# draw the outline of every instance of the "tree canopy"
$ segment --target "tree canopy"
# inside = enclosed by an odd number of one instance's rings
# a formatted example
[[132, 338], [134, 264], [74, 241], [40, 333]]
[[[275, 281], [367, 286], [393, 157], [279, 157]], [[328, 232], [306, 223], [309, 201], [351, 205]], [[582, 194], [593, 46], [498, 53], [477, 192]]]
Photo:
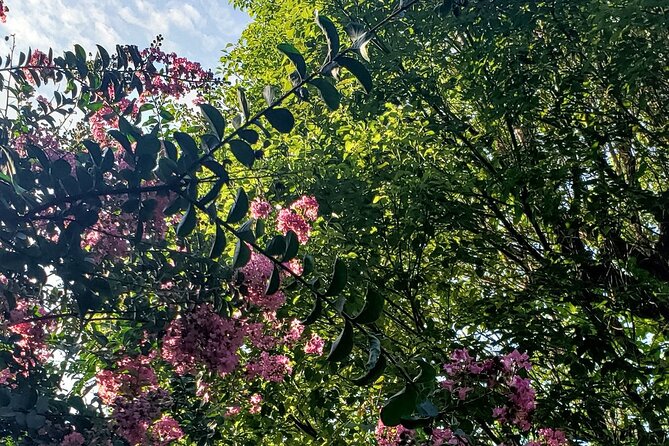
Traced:
[[415, 445], [662, 445], [669, 440], [669, 380], [666, 337], [669, 314], [668, 70], [669, 8], [657, 0], [488, 1], [464, 0], [379, 2], [291, 0], [235, 0], [253, 19], [237, 44], [224, 53], [216, 76], [196, 63], [162, 50], [160, 36], [146, 50], [131, 46], [52, 52], [15, 50], [0, 62], [0, 84], [7, 103], [0, 115], [0, 412], [0, 436], [7, 445], [56, 444]]

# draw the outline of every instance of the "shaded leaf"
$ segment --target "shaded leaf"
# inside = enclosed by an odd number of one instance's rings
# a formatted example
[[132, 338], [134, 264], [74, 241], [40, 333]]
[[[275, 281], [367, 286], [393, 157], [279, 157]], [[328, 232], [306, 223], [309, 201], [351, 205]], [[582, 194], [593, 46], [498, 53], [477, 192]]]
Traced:
[[225, 120], [219, 110], [209, 104], [204, 103], [199, 105], [202, 112], [208, 122], [211, 129], [214, 133], [219, 139], [223, 139], [225, 127]]
[[350, 321], [346, 320], [344, 327], [339, 335], [332, 344], [330, 351], [326, 359], [332, 362], [340, 362], [345, 360], [351, 352], [353, 348], [353, 327]]
[[176, 234], [180, 237], [185, 237], [192, 233], [196, 225], [197, 221], [196, 214], [196, 210], [194, 206], [190, 204], [186, 212], [179, 223], [176, 230]]
[[249, 207], [248, 198], [246, 193], [243, 188], [239, 188], [236, 195], [233, 205], [230, 211], [226, 220], [229, 223], [235, 223], [243, 219], [247, 212]]
[[294, 118], [291, 112], [284, 108], [279, 108], [275, 109], [269, 109], [264, 112], [265, 117], [273, 128], [282, 133], [289, 133], [294, 126], [295, 122]]
[[373, 287], [368, 288], [364, 306], [358, 315], [353, 318], [355, 322], [363, 324], [370, 324], [376, 322], [383, 313], [384, 303], [385, 300], [383, 295], [377, 292]]
[[361, 63], [355, 59], [348, 57], [341, 57], [337, 58], [337, 62], [342, 66], [351, 72], [356, 78], [364, 89], [366, 93], [370, 93], [373, 87], [373, 83], [371, 75], [365, 66]]
[[347, 267], [345, 263], [342, 259], [338, 257], [335, 261], [329, 287], [325, 293], [326, 296], [335, 296], [342, 292], [346, 286], [347, 280]]

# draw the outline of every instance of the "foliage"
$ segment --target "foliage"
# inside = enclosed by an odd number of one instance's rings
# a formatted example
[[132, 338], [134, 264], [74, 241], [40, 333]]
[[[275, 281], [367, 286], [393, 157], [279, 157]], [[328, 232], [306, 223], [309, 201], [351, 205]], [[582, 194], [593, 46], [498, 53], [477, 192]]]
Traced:
[[[11, 444], [427, 444], [521, 444], [531, 446], [575, 444], [661, 444], [666, 441], [668, 405], [666, 372], [667, 286], [666, 133], [667, 99], [666, 8], [652, 0], [625, 2], [593, 0], [491, 3], [482, 1], [316, 2], [309, 0], [239, 0], [255, 19], [234, 49], [222, 58], [222, 78], [236, 81], [235, 89], [192, 62], [160, 50], [160, 36], [148, 49], [119, 45], [113, 55], [100, 46], [93, 55], [79, 46], [59, 57], [36, 50], [7, 56], [0, 78], [8, 102], [0, 121], [0, 282], [4, 319], [0, 332], [0, 436]], [[197, 109], [184, 102], [187, 93], [196, 96]], [[54, 98], [38, 96], [48, 88]]]

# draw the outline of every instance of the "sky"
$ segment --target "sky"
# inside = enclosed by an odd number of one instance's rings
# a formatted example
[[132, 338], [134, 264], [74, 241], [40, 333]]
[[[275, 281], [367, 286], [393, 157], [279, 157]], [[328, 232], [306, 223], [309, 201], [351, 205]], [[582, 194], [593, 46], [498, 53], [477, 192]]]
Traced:
[[[95, 44], [100, 44], [111, 52], [117, 43], [138, 45], [140, 49], [147, 47], [159, 33], [164, 36], [163, 49], [200, 63], [206, 68], [215, 69], [223, 49], [227, 43], [235, 43], [250, 19], [245, 13], [236, 10], [225, 0], [5, 0], [5, 5], [9, 7], [6, 24], [0, 24], [0, 36], [16, 34], [17, 49], [27, 51], [28, 47], [44, 50], [52, 47], [56, 53], [72, 48], [75, 43], [80, 43], [88, 52], [96, 53]], [[1, 52], [6, 55], [6, 48]]]

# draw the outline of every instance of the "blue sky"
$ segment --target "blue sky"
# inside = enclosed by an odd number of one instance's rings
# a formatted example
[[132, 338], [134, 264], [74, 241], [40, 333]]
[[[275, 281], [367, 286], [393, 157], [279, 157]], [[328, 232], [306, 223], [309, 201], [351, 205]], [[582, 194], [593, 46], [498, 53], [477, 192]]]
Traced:
[[15, 33], [19, 49], [36, 48], [43, 50], [50, 47], [54, 48], [54, 52], [70, 49], [74, 43], [79, 43], [89, 51], [94, 52], [96, 42], [112, 50], [117, 43], [137, 44], [140, 48], [148, 46], [158, 33], [165, 37], [163, 48], [201, 63], [207, 68], [215, 68], [223, 48], [227, 43], [235, 42], [249, 21], [248, 15], [233, 9], [226, 0], [4, 0], [9, 9], [7, 23], [0, 25], [1, 36]]

